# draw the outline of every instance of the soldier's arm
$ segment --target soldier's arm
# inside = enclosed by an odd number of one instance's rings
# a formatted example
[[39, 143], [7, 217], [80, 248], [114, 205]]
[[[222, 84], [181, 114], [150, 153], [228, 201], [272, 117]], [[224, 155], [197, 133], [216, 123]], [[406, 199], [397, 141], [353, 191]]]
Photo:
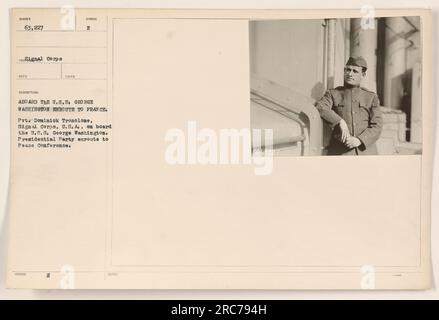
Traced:
[[364, 146], [361, 147], [366, 148], [371, 145], [377, 141], [380, 136], [382, 129], [383, 123], [382, 118], [382, 114], [379, 105], [380, 105], [379, 100], [377, 95], [375, 93], [372, 103], [370, 112], [370, 116], [369, 127], [362, 132], [358, 137]]
[[322, 119], [323, 119], [329, 123], [331, 127], [335, 127], [340, 121], [342, 118], [333, 110], [332, 109], [333, 105], [333, 101], [332, 96], [329, 90], [328, 90], [320, 100], [315, 103], [315, 106], [319, 112]]

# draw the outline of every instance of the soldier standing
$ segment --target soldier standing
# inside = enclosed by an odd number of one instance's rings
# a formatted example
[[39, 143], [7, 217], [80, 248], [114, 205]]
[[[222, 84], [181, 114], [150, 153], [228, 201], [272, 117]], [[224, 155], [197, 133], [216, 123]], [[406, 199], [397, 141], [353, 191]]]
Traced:
[[324, 95], [315, 105], [319, 112], [321, 117], [331, 126], [332, 130], [331, 138], [328, 147], [328, 155], [377, 155], [376, 142], [381, 134], [382, 128], [382, 115], [379, 106], [379, 100], [377, 94], [359, 86], [362, 79], [366, 76], [367, 64], [364, 58], [360, 57], [350, 57], [345, 67], [344, 74], [344, 85], [327, 91]]

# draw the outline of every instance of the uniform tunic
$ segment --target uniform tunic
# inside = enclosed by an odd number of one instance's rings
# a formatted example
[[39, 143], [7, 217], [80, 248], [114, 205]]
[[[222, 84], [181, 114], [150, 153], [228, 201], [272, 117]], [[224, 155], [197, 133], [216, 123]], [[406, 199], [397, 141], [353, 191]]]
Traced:
[[[328, 122], [332, 129], [331, 139], [328, 148], [328, 155], [377, 155], [376, 142], [381, 134], [382, 128], [382, 115], [379, 106], [379, 101], [378, 97], [375, 93], [361, 87], [346, 87], [342, 86], [327, 91], [324, 95], [315, 105], [323, 119]], [[350, 135], [357, 137], [362, 143], [359, 147], [350, 149], [341, 142], [341, 131], [338, 124], [343, 118], [349, 129]]]

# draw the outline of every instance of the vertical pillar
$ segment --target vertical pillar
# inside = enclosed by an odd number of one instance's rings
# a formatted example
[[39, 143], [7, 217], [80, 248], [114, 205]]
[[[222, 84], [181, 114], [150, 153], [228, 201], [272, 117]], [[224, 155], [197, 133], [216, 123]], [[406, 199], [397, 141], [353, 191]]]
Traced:
[[350, 54], [349, 48], [350, 46], [350, 34], [346, 27], [348, 24], [350, 28], [350, 19], [335, 19], [335, 52], [334, 82], [334, 87], [342, 86], [344, 82], [344, 70], [345, 64]]
[[327, 83], [328, 88], [334, 88], [335, 72], [335, 45], [336, 29], [335, 31], [336, 20], [334, 19], [328, 19], [328, 60], [327, 71], [328, 85]]
[[401, 35], [404, 34], [405, 23], [403, 17], [393, 17], [385, 19], [385, 25], [386, 23], [385, 40], [386, 45], [385, 52], [384, 75], [384, 106], [396, 109], [400, 109], [402, 104], [402, 100], [404, 96], [404, 83], [403, 83], [406, 70], [406, 42]]
[[422, 143], [422, 110], [421, 106], [422, 102], [422, 92], [421, 88], [422, 72], [422, 65], [420, 61], [414, 64], [413, 71], [412, 91], [411, 108], [410, 131], [410, 141], [417, 143]]
[[345, 33], [344, 37], [345, 49], [344, 60], [345, 62], [349, 59], [350, 55], [350, 51], [351, 39], [350, 41], [351, 35], [350, 37], [351, 31], [351, 20], [350, 18], [346, 18], [345, 20], [344, 18], [344, 31]]
[[378, 41], [377, 22], [375, 18], [373, 22], [374, 23], [362, 25], [362, 18], [353, 18], [351, 21], [351, 26], [350, 28], [351, 32], [350, 51], [352, 56], [362, 56], [366, 61], [368, 65], [367, 75], [363, 82], [362, 86], [372, 91], [376, 92], [377, 88], [377, 71], [376, 73], [377, 65], [377, 49]]

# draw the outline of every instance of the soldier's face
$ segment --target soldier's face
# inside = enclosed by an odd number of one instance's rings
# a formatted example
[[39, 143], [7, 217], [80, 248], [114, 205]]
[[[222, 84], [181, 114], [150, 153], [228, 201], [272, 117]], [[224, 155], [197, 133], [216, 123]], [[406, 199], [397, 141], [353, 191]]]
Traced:
[[356, 86], [360, 85], [361, 81], [365, 75], [365, 71], [364, 73], [362, 67], [349, 65], [346, 65], [345, 70], [345, 75], [344, 79], [347, 84], [351, 85]]

